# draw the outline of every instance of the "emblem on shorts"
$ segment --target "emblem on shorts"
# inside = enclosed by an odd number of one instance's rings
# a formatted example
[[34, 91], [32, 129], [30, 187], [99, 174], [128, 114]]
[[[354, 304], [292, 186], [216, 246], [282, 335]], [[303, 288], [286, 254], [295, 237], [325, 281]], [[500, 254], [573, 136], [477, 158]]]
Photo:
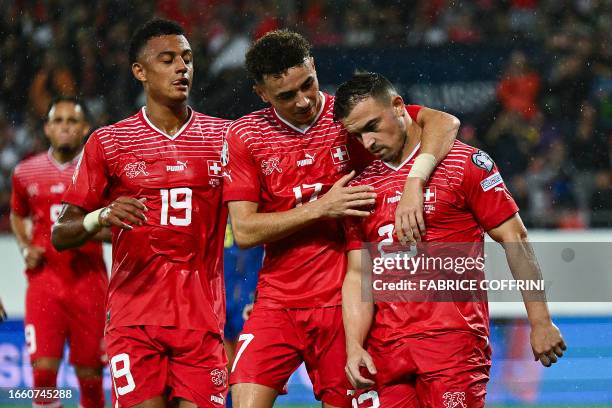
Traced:
[[467, 408], [467, 405], [465, 403], [465, 392], [445, 392], [442, 396], [444, 400], [444, 408], [455, 408], [459, 407], [463, 408]]
[[125, 173], [128, 178], [134, 178], [140, 175], [141, 174], [145, 176], [148, 176], [149, 174], [146, 170], [146, 165], [144, 161], [139, 161], [141, 162], [135, 162], [126, 164], [124, 168]]
[[263, 174], [267, 176], [271, 175], [274, 171], [278, 171], [278, 173], [282, 173], [282, 170], [280, 166], [280, 159], [278, 156], [274, 156], [272, 157], [271, 157], [267, 160], [262, 160], [261, 162], [261, 166]]
[[225, 386], [227, 383], [227, 374], [226, 370], [222, 369], [215, 369], [211, 371], [211, 379], [212, 383], [216, 386]]
[[211, 395], [211, 401], [214, 403], [219, 404], [225, 406], [225, 399], [222, 394], [218, 393], [220, 394], [215, 395]]

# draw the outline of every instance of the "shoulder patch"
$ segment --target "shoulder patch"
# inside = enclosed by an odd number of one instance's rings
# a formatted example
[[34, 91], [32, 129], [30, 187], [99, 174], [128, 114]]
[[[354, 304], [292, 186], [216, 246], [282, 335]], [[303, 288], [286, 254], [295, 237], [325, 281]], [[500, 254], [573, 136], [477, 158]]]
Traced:
[[495, 172], [495, 173], [486, 178], [480, 182], [482, 189], [486, 192], [490, 190], [494, 187], [504, 182], [499, 172]]
[[472, 154], [471, 158], [474, 165], [490, 173], [493, 168], [494, 163], [489, 155], [483, 151], [479, 151]]

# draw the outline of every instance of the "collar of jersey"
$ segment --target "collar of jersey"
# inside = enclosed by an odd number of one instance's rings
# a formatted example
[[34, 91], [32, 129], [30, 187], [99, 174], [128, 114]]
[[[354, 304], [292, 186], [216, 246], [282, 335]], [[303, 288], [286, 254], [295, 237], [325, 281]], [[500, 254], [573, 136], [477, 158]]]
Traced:
[[321, 107], [315, 118], [310, 125], [302, 129], [295, 126], [285, 119], [273, 108], [272, 109], [276, 118], [293, 130], [302, 134], [306, 134], [317, 122], [322, 114], [326, 106], [327, 100], [326, 96], [323, 92], [319, 91], [320, 96], [321, 94], [322, 100]]
[[183, 133], [188, 126], [192, 123], [195, 116], [191, 107], [187, 107], [189, 112], [189, 118], [185, 123], [174, 135], [170, 135], [166, 133], [158, 128], [151, 122], [147, 116], [146, 111], [146, 106], [141, 107], [141, 113], [142, 117], [147, 125], [157, 132], [171, 140], [175, 139]]
[[395, 167], [392, 165], [386, 162], [382, 161], [383, 165], [384, 164], [391, 169], [395, 171], [399, 170], [412, 159], [420, 147], [420, 143], [418, 143], [410, 154], [399, 166]]
[[82, 153], [82, 148], [81, 150], [73, 159], [65, 163], [60, 163], [57, 161], [55, 159], [52, 155], [52, 148], [48, 148], [48, 153], [47, 155], [49, 160], [58, 170], [62, 171], [69, 167], [71, 165], [79, 160], [80, 160]]

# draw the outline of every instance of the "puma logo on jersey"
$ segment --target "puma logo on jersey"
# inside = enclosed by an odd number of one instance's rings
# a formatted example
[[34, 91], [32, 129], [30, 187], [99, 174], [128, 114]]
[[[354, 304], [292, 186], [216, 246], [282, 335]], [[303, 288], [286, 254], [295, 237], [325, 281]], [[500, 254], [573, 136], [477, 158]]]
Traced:
[[305, 153], [305, 158], [297, 161], [297, 165], [298, 167], [302, 167], [314, 164], [315, 156], [315, 154], [310, 155], [312, 154]]
[[50, 187], [50, 191], [51, 193], [60, 194], [64, 193], [65, 189], [65, 185], [63, 183], [60, 183], [53, 185]]
[[134, 178], [140, 175], [148, 176], [149, 174], [146, 170], [146, 164], [143, 160], [139, 162], [135, 162], [126, 164], [124, 168], [125, 173], [128, 178]]
[[395, 194], [396, 194], [395, 196], [387, 198], [387, 202], [388, 204], [395, 203], [399, 202], [401, 198], [402, 194], [402, 192], [396, 190]]
[[178, 160], [176, 165], [170, 165], [166, 166], [166, 170], [169, 172], [181, 172], [186, 170], [188, 161], [182, 162]]

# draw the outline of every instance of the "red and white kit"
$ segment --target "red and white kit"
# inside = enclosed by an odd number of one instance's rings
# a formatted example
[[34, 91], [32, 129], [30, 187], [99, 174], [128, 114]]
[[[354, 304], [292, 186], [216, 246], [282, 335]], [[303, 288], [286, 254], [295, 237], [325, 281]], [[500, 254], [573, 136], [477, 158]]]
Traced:
[[28, 285], [26, 294], [25, 333], [31, 361], [42, 357], [62, 358], [65, 341], [70, 343], [70, 362], [75, 365], [87, 367], [99, 367], [104, 364], [104, 351], [102, 342], [104, 322], [104, 301], [108, 280], [100, 243], [90, 242], [77, 249], [59, 252], [51, 245], [51, 228], [62, 210], [62, 196], [70, 184], [76, 165], [76, 161], [59, 164], [49, 152], [34, 156], [20, 163], [15, 169], [12, 180], [11, 210], [20, 217], [30, 217], [32, 221], [32, 245], [44, 248], [43, 262], [37, 268], [26, 270]]
[[[454, 406], [483, 407], [489, 375], [490, 360], [488, 307], [486, 300], [474, 302], [415, 302], [397, 303], [375, 302], [375, 318], [366, 344], [377, 368], [376, 388], [358, 396], [355, 400], [359, 407], [371, 407], [375, 398], [384, 407], [429, 407]], [[519, 210], [504, 184], [496, 166], [487, 154], [463, 143], [456, 141], [451, 151], [434, 171], [427, 184], [424, 193], [425, 222], [427, 231], [424, 242], [483, 243], [485, 231], [495, 228], [514, 215]], [[377, 196], [373, 215], [362, 220], [350, 219], [345, 224], [349, 251], [363, 248], [363, 242], [379, 243], [378, 247], [397, 242], [394, 230], [395, 210], [406, 178], [418, 153], [418, 148], [397, 168], [378, 159], [350, 184], [374, 186]], [[484, 247], [480, 244], [471, 256], [482, 256]]]
[[[346, 390], [350, 387], [344, 372], [345, 356], [341, 306], [341, 288], [346, 267], [345, 244], [341, 223], [331, 220], [317, 222], [282, 240], [265, 245], [265, 259], [259, 275], [254, 309], [239, 338], [240, 343], [229, 383], [256, 383], [271, 387], [282, 393], [291, 374], [304, 360], [314, 387], [314, 392], [317, 399], [336, 406], [347, 406]], [[226, 183], [224, 187], [224, 201], [249, 201], [259, 203], [258, 212], [277, 212], [286, 211], [314, 200], [326, 193], [337, 180], [355, 168], [362, 169], [371, 161], [371, 157], [358, 142], [352, 140], [339, 122], [333, 121], [333, 96], [322, 94], [323, 102], [317, 118], [309, 128], [299, 129], [284, 120], [271, 107], [250, 114], [233, 122], [228, 134], [229, 154]], [[413, 107], [409, 110], [415, 119], [420, 107]]]
[[222, 155], [225, 133], [230, 122], [191, 111], [187, 123], [173, 136], [164, 133], [149, 122], [144, 108], [135, 115], [113, 125], [97, 129], [86, 143], [82, 159], [64, 201], [90, 212], [121, 196], [145, 199], [147, 223], [130, 231], [113, 228], [113, 265], [107, 300], [107, 317], [105, 337], [119, 406], [129, 406], [163, 394], [167, 386], [171, 391], [170, 397], [182, 397], [201, 406], [218, 406], [224, 402], [227, 389], [226, 359], [222, 346], [222, 332], [225, 316], [222, 250], [227, 212], [222, 204]]

